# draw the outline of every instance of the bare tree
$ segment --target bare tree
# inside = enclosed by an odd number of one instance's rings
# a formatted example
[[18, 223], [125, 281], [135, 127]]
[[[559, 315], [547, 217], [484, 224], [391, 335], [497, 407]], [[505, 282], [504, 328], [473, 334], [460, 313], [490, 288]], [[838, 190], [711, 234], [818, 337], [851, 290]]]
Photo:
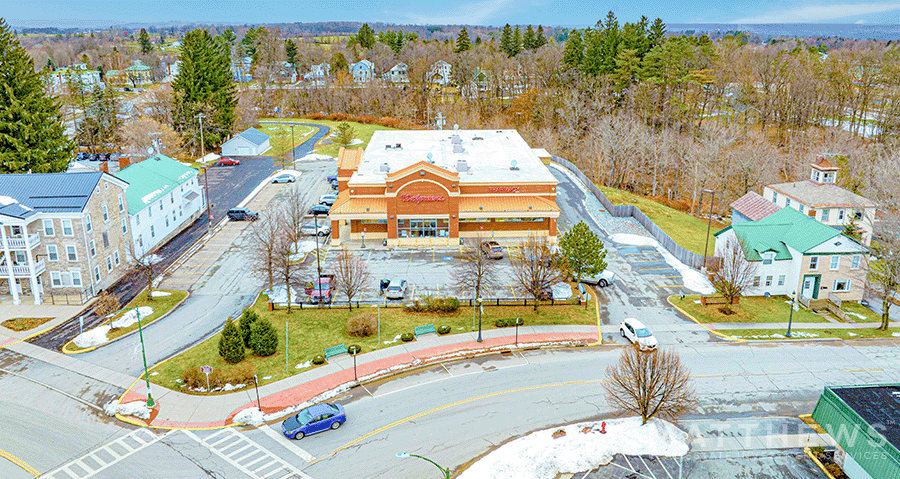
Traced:
[[277, 252], [282, 232], [280, 223], [276, 217], [267, 215], [255, 222], [251, 225], [250, 247], [252, 271], [262, 279], [267, 281], [269, 291], [273, 288], [276, 269]]
[[[291, 305], [292, 301], [291, 289], [293, 285], [297, 283], [302, 272], [302, 266], [297, 257], [295, 236], [288, 234], [278, 234], [273, 245], [273, 260], [272, 264], [275, 280], [275, 284], [284, 286], [286, 291], [288, 314], [292, 311]], [[284, 223], [278, 228], [283, 230], [287, 223]]]
[[129, 253], [134, 264], [135, 269], [141, 273], [145, 278], [147, 282], [148, 296], [147, 301], [153, 301], [152, 293], [153, 281], [157, 269], [156, 265], [164, 259], [161, 256], [148, 252], [138, 258], [132, 246], [129, 246]]
[[93, 306], [93, 310], [96, 315], [102, 318], [114, 313], [120, 309], [120, 303], [116, 296], [108, 292], [105, 292], [99, 295]]
[[712, 282], [717, 291], [724, 296], [726, 300], [725, 309], [727, 310], [734, 299], [742, 294], [751, 287], [758, 270], [758, 264], [747, 260], [745, 253], [747, 247], [744, 241], [736, 237], [729, 237], [723, 249], [720, 253], [721, 265], [712, 274]]
[[518, 253], [512, 258], [513, 274], [514, 281], [530, 296], [534, 299], [534, 311], [538, 311], [538, 300], [547, 289], [564, 278], [560, 265], [562, 258], [557, 254], [552, 253], [550, 246], [545, 238], [530, 237], [520, 243]]
[[697, 404], [697, 397], [690, 380], [690, 371], [681, 361], [677, 352], [671, 349], [643, 353], [636, 344], [624, 348], [617, 363], [606, 368], [606, 381], [603, 385], [607, 400], [613, 406], [642, 416], [643, 425], [651, 418], [657, 416], [666, 419], [674, 419], [692, 409]]
[[878, 295], [882, 302], [882, 323], [879, 328], [882, 332], [887, 330], [890, 322], [889, 311], [900, 290], [900, 217], [895, 213], [886, 215], [880, 222], [876, 224], [875, 234], [871, 246], [872, 254], [877, 259], [870, 264], [868, 275], [869, 285]]
[[336, 257], [333, 264], [334, 272], [334, 280], [336, 289], [346, 296], [349, 304], [349, 308], [352, 309], [352, 301], [354, 297], [360, 293], [371, 280], [372, 275], [367, 263], [362, 257], [343, 250]]
[[483, 240], [482, 236], [476, 236], [468, 247], [463, 249], [460, 262], [456, 264], [451, 273], [453, 282], [459, 294], [464, 295], [474, 291], [474, 299], [481, 297], [483, 292], [497, 285], [498, 281], [496, 263], [480, 251], [480, 246]]

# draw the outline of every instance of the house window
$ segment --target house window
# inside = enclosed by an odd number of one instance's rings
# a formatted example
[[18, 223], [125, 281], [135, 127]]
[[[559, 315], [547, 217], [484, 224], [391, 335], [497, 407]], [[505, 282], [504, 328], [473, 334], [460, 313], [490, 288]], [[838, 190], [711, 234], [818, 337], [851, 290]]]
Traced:
[[140, 226], [140, 215], [139, 212], [136, 216], [135, 214], [136, 224], [138, 226]]
[[850, 290], [851, 280], [849, 279], [843, 279], [841, 280], [835, 280], [834, 284], [833, 291], [838, 292], [845, 292]]
[[106, 262], [108, 272], [112, 271], [113, 267], [112, 257], [107, 255]]
[[56, 271], [51, 271], [50, 274], [51, 279], [51, 283], [53, 287], [60, 287], [62, 286], [62, 282], [60, 272]]
[[854, 213], [853, 215], [855, 220], [857, 220], [857, 221], [862, 219], [863, 215], [862, 211], [854, 211]]
[[753, 287], [759, 287], [761, 278], [760, 276], [754, 276], [753, 281]]
[[786, 206], [790, 206], [791, 202], [791, 199], [790, 198], [786, 198]]
[[773, 276], [769, 275], [767, 275], [765, 281], [765, 285], [766, 287], [770, 287], [772, 284], [773, 280]]
[[58, 250], [56, 245], [47, 245], [47, 252], [48, 260], [53, 262], [58, 261], [59, 257], [58, 256]]
[[101, 279], [99, 266], [95, 266], [94, 269], [94, 278], [95, 282], [99, 282]]
[[71, 278], [73, 287], [74, 286], [82, 286], [82, 280], [80, 271], [70, 271]]
[[142, 247], [143, 246], [142, 239], [142, 235], [139, 235], [137, 241], [138, 246]]
[[842, 210], [838, 210], [838, 221], [843, 221], [844, 219], [844, 210], [840, 209]]
[[786, 275], [779, 275], [778, 282], [778, 286], [784, 286], [786, 278]]
[[772, 202], [777, 204], [778, 197], [778, 193], [777, 192], [773, 192]]
[[146, 210], [148, 210], [148, 217], [152, 217], [152, 206]]
[[66, 236], [73, 236], [72, 220], [68, 219], [64, 219], [60, 222], [62, 223], [63, 235]]
[[800, 204], [799, 206], [799, 210], [802, 214], [804, 212], [805, 206], [806, 205]]
[[108, 190], [108, 182], [104, 182], [104, 187], [107, 192]]
[[823, 222], [827, 222], [828, 220], [829, 213], [829, 209], [823, 209], [822, 212], [821, 217], [821, 221]]
[[860, 267], [861, 260], [862, 256], [860, 255], [853, 255], [851, 261], [850, 269], [852, 270], [859, 269]]
[[91, 257], [97, 256], [96, 255], [95, 243], [94, 240], [90, 240], [89, 243], [89, 250]]
[[170, 204], [174, 204], [174, 192], [171, 192], [170, 195]]
[[774, 254], [770, 253], [765, 253], [765, 254], [762, 261], [763, 265], [771, 265], [773, 262]]
[[809, 268], [811, 270], [815, 270], [818, 268], [818, 264], [819, 258], [818, 256], [812, 256], [810, 257]]
[[106, 222], [109, 220], [108, 209], [106, 204], [102, 204], [103, 221]]
[[124, 204], [123, 199], [121, 194], [119, 195], [118, 196], [118, 204], [119, 210], [121, 213], [124, 209]]
[[109, 246], [108, 233], [103, 231], [102, 236], [104, 248], [108, 248]]
[[151, 225], [150, 230], [151, 234], [151, 238], [155, 238], [155, 232], [154, 227], [155, 226]]
[[125, 234], [127, 233], [127, 223], [125, 218], [122, 218], [121, 221], [121, 225], [122, 233]]
[[117, 267], [120, 263], [120, 257], [117, 249], [113, 254], [114, 263]]
[[44, 221], [43, 219], [44, 236], [49, 237], [51, 237], [55, 235], [55, 233], [52, 219], [45, 219]]
[[92, 230], [92, 225], [91, 218], [90, 214], [86, 214], [85, 217], [85, 224], [87, 232], [91, 232]]
[[159, 203], [159, 210], [162, 211], [163, 209], [163, 203], [161, 200]]
[[166, 227], [169, 227], [169, 219], [167, 215], [165, 218], [165, 223]]
[[830, 268], [831, 270], [835, 270], [839, 269], [840, 260], [840, 256], [838, 255], [832, 255], [830, 261]]
[[68, 261], [75, 262], [79, 261], [78, 260], [77, 253], [76, 249], [74, 245], [67, 245], [66, 248]]

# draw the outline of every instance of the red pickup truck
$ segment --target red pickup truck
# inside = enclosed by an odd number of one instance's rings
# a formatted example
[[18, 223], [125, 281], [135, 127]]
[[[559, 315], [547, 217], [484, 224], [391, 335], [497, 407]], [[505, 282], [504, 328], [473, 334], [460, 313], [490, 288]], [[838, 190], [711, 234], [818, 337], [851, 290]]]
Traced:
[[322, 274], [315, 282], [306, 284], [305, 293], [308, 294], [311, 302], [319, 302], [320, 300], [324, 302], [330, 302], [333, 298], [335, 286], [333, 280], [335, 275], [329, 274]]

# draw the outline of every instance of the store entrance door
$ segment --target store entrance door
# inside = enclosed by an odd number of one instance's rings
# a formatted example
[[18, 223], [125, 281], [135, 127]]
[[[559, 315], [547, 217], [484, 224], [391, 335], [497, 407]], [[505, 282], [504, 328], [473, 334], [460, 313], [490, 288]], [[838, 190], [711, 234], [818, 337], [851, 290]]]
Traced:
[[444, 237], [447, 237], [449, 232], [449, 225], [447, 219], [398, 219], [398, 233], [400, 238]]

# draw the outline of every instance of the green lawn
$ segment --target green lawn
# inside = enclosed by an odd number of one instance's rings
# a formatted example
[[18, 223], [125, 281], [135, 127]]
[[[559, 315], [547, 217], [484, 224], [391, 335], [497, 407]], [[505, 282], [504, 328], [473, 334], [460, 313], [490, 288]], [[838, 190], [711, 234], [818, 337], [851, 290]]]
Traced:
[[[704, 306], [694, 302], [700, 299], [700, 295], [686, 295], [684, 301], [677, 295], [673, 295], [668, 299], [674, 304], [685, 311], [702, 323], [715, 323], [719, 322], [730, 323], [773, 323], [788, 322], [790, 314], [790, 305], [786, 296], [774, 296], [770, 298], [760, 297], [742, 297], [739, 305], [732, 305], [731, 308], [734, 314], [726, 315], [719, 311], [722, 305], [712, 305]], [[794, 311], [792, 321], [800, 323], [827, 323], [828, 320], [801, 307], [798, 311]]]
[[[341, 344], [361, 346], [363, 354], [379, 347], [377, 333], [367, 338], [353, 338], [347, 332], [346, 322], [350, 317], [363, 313], [376, 315], [376, 307], [365, 307], [358, 309], [296, 309], [289, 315], [286, 310], [267, 311], [267, 297], [262, 294], [253, 307], [261, 316], [270, 320], [279, 334], [279, 349], [272, 357], [254, 357], [251, 350], [247, 349], [247, 359], [236, 365], [229, 365], [217, 354], [220, 333], [153, 368], [158, 374], [151, 377], [152, 381], [167, 388], [178, 389], [177, 379], [181, 378], [186, 369], [208, 364], [224, 375], [236, 368], [254, 367], [262, 385], [308, 370], [310, 360], [328, 347]], [[401, 308], [381, 308], [381, 348], [400, 344], [399, 334], [413, 331], [414, 327], [429, 324], [450, 326], [453, 333], [473, 331], [473, 312], [471, 308], [462, 307], [456, 313], [447, 314], [407, 313]], [[482, 322], [482, 329], [494, 329], [494, 320], [522, 318], [525, 325], [596, 324], [596, 313], [592, 303], [589, 307], [579, 306], [542, 306], [536, 314], [531, 307], [485, 307]], [[289, 369], [285, 373], [284, 343], [286, 321], [289, 334]]]
[[256, 128], [271, 137], [270, 144], [272, 148], [265, 154], [274, 156], [286, 154], [290, 157], [290, 152], [292, 148], [292, 140], [294, 146], [299, 145], [306, 139], [314, 134], [315, 128], [302, 125], [295, 125], [293, 129], [293, 139], [290, 125], [268, 124], [264, 123], [256, 126]]
[[45, 323], [54, 319], [54, 317], [20, 317], [6, 320], [1, 323], [2, 326], [13, 331], [20, 332], [33, 329]]
[[[363, 143], [354, 145], [347, 146], [347, 148], [365, 148], [371, 138], [373, 133], [378, 130], [395, 130], [395, 129], [372, 124], [365, 124], [348, 121], [355, 131], [353, 138], [363, 140]], [[329, 127], [335, 129], [341, 122], [325, 120], [296, 119], [284, 118], [265, 118], [264, 121], [299, 121], [305, 123], [317, 124]], [[323, 145], [324, 137], [318, 144], [315, 149], [315, 153], [337, 157], [339, 146], [333, 144]]]
[[[792, 329], [792, 339], [832, 338], [849, 339], [872, 338], [892, 338], [894, 333], [900, 334], [896, 327], [887, 331], [881, 331], [875, 328], [855, 329], [830, 329], [826, 328], [816, 329], [804, 329]], [[786, 329], [748, 329], [730, 330], [721, 330], [721, 332], [737, 338], [748, 340], [772, 340], [785, 339]]]
[[[596, 185], [614, 205], [635, 205], [652, 221], [664, 231], [683, 248], [702, 255], [707, 236], [708, 222], [664, 205], [647, 198], [617, 189]], [[726, 225], [713, 221], [711, 230], [709, 235], [708, 254], [714, 254], [714, 233]]]
[[859, 314], [866, 317], [866, 319], [860, 318], [852, 314], [848, 315], [855, 322], [881, 322], [881, 316], [868, 308], [856, 302], [844, 301], [841, 306], [841, 309], [846, 312]]

